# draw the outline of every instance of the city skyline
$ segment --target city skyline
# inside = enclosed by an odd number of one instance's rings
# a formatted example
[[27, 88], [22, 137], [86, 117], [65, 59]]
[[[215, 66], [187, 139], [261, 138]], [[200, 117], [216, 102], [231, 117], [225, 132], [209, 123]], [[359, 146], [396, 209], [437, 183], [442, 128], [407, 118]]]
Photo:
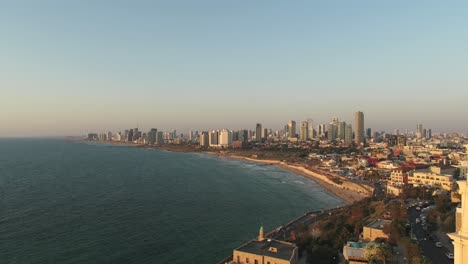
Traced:
[[317, 2], [290, 3], [274, 2], [231, 3], [215, 1], [198, 1], [194, 3], [157, 3], [142, 1], [129, 3], [109, 1], [92, 2], [28, 1], [5, 3], [0, 11], [0, 34], [7, 37], [0, 44], [0, 90], [0, 137], [83, 135], [90, 131], [119, 130], [138, 125], [146, 130], [152, 127], [173, 128], [181, 131], [206, 128], [252, 128], [256, 122], [278, 131], [290, 118], [299, 123], [310, 118], [317, 124], [329, 122], [330, 117], [336, 116], [348, 123], [353, 123], [352, 113], [359, 111], [366, 113], [366, 126], [376, 130], [413, 129], [420, 123], [436, 132], [468, 132], [467, 117], [460, 109], [468, 97], [466, 69], [468, 65], [468, 52], [463, 45], [468, 39], [465, 26], [468, 22], [466, 2], [453, 2], [450, 6], [440, 2], [410, 3], [406, 1], [345, 3]]

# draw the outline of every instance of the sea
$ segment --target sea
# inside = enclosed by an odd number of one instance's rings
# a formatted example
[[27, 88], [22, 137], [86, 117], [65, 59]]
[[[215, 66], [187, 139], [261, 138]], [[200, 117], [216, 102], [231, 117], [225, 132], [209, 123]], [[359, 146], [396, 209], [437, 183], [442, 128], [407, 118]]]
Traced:
[[307, 212], [340, 206], [345, 203], [312, 181], [276, 166], [260, 164], [197, 153], [178, 153], [124, 146], [83, 142], [70, 142], [63, 139], [0, 139], [0, 263], [211, 263], [215, 263], [232, 253], [233, 249], [257, 236], [261, 224], [267, 232]]

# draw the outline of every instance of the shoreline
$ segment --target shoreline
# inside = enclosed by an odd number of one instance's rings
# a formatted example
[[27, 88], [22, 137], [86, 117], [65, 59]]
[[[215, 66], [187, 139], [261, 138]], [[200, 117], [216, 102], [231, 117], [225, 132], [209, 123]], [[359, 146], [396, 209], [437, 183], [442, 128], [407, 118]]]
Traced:
[[[328, 192], [343, 201], [345, 205], [350, 205], [360, 200], [372, 195], [372, 190], [368, 189], [353, 182], [351, 182], [341, 178], [342, 184], [338, 184], [325, 175], [319, 172], [315, 172], [307, 168], [300, 164], [288, 163], [277, 160], [265, 160], [245, 157], [228, 153], [222, 153], [210, 151], [194, 151], [183, 149], [176, 149], [165, 147], [151, 146], [140, 144], [130, 144], [122, 142], [117, 142], [107, 141], [103, 142], [95, 141], [90, 141], [96, 143], [101, 143], [113, 145], [117, 145], [147, 149], [152, 149], [164, 151], [183, 153], [194, 153], [212, 155], [222, 158], [232, 159], [277, 166], [290, 172], [303, 177], [314, 182], [319, 185]], [[81, 141], [88, 142], [85, 139]]]
[[346, 204], [344, 205], [350, 205], [360, 200], [369, 196], [364, 193], [349, 189], [350, 187], [342, 186], [332, 181], [326, 176], [309, 170], [298, 164], [289, 164], [281, 161], [275, 160], [264, 160], [249, 158], [241, 156], [235, 155], [224, 154], [213, 152], [203, 152], [206, 154], [211, 155], [215, 155], [222, 158], [226, 158], [246, 161], [270, 165], [278, 166], [278, 167], [289, 171], [293, 173], [304, 177], [309, 180], [313, 181], [319, 185], [327, 191], [341, 200]]

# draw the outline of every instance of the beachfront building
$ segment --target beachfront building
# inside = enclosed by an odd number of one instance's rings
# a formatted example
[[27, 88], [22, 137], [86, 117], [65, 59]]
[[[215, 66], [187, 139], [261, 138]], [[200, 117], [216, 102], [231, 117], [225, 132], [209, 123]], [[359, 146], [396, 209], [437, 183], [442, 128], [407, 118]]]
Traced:
[[228, 148], [232, 146], [232, 132], [227, 129], [222, 129], [219, 133], [219, 147]]
[[261, 226], [257, 240], [252, 240], [241, 246], [233, 251], [233, 259], [230, 264], [279, 264], [294, 264], [298, 263], [298, 249], [296, 245], [291, 243], [272, 239], [264, 239], [263, 227]]
[[199, 139], [200, 146], [204, 147], [208, 147], [209, 145], [209, 135], [208, 131], [202, 131], [200, 137], [200, 141]]
[[388, 234], [387, 234], [383, 231], [385, 226], [391, 224], [391, 221], [387, 220], [384, 220], [378, 219], [363, 227], [362, 240], [367, 242], [374, 241], [378, 238], [388, 239], [389, 238]]
[[453, 240], [454, 250], [454, 264], [468, 264], [468, 209], [468, 197], [467, 193], [468, 189], [468, 185], [467, 181], [458, 181], [459, 193], [461, 196], [461, 207], [457, 208], [456, 216], [456, 232], [447, 235]]

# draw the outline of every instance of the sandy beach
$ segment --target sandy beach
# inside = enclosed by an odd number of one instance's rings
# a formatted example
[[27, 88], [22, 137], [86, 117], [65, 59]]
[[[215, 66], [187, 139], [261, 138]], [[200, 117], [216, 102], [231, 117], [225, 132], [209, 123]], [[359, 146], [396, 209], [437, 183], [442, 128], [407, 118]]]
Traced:
[[286, 169], [294, 173], [305, 177], [317, 183], [322, 186], [322, 187], [342, 200], [347, 204], [351, 204], [364, 198], [371, 196], [373, 191], [369, 186], [369, 190], [357, 184], [340, 178], [343, 183], [339, 185], [326, 176], [316, 172], [314, 172], [298, 164], [291, 164], [283, 162], [276, 160], [264, 160], [244, 157], [242, 156], [234, 155], [212, 152], [204, 152], [211, 155], [215, 155], [219, 157], [236, 159], [278, 166], [282, 168]]

